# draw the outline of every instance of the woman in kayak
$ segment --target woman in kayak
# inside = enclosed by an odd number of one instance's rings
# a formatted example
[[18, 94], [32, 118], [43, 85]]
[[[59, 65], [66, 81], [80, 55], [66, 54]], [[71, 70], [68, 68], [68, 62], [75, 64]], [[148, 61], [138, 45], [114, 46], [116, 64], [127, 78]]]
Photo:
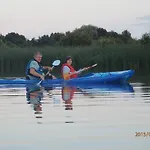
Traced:
[[27, 64], [26, 71], [26, 79], [30, 80], [39, 79], [39, 78], [43, 80], [46, 78], [53, 79], [55, 78], [53, 75], [49, 74], [45, 77], [44, 76], [44, 70], [46, 70], [51, 71], [52, 69], [51, 67], [47, 66], [43, 66], [41, 65], [42, 55], [40, 52], [36, 52], [33, 57], [34, 57], [34, 59], [28, 62], [30, 63]]
[[[66, 59], [65, 63], [63, 64], [61, 70], [62, 76], [64, 80], [68, 80], [73, 78], [77, 78], [78, 75], [81, 71], [82, 70], [77, 71], [73, 68], [72, 64], [72, 60], [71, 56], [67, 56]], [[83, 68], [82, 71], [83, 71], [87, 69], [88, 68]]]

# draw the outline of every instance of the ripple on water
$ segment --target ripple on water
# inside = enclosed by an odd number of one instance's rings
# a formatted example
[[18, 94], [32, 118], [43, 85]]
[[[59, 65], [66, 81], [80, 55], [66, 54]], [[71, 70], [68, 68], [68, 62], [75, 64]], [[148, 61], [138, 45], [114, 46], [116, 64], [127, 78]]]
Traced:
[[[0, 91], [0, 117], [1, 123], [0, 134], [1, 132], [0, 141], [0, 149], [19, 149], [25, 147], [29, 149], [41, 149], [41, 147], [46, 149], [50, 146], [54, 149], [60, 149], [62, 144], [67, 149], [100, 149], [98, 148], [107, 149], [117, 149], [119, 146], [122, 149], [140, 149], [142, 144], [145, 147], [150, 147], [150, 137], [135, 137], [135, 132], [150, 132], [150, 86], [139, 83], [133, 83], [128, 86], [122, 86], [118, 85], [114, 86], [107, 86], [79, 87], [60, 87], [38, 88], [28, 89], [24, 87], [11, 87], [7, 88], [1, 86]], [[69, 142], [69, 148], [68, 145], [68, 140]]]

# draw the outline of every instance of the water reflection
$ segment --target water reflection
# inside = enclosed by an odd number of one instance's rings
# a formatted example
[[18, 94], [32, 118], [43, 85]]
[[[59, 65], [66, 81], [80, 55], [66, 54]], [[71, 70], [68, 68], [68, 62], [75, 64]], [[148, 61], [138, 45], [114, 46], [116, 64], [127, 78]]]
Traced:
[[74, 94], [76, 91], [77, 90], [76, 87], [73, 87], [69, 86], [71, 87], [67, 86], [63, 86], [61, 91], [62, 91], [61, 95], [62, 93], [62, 100], [64, 101], [65, 105], [65, 110], [73, 110], [72, 103], [72, 101]]
[[[0, 105], [1, 107], [0, 112], [1, 126], [0, 130], [1, 136], [1, 140], [0, 149], [20, 149], [25, 146], [28, 149], [34, 149], [46, 147], [50, 144], [53, 149], [61, 149], [62, 145], [67, 148], [68, 144], [70, 140], [69, 147], [71, 149], [79, 149], [82, 143], [83, 149], [116, 149], [116, 145], [111, 141], [118, 141], [119, 138], [121, 142], [118, 146], [121, 146], [125, 149], [132, 149], [125, 143], [132, 143], [133, 149], [138, 149], [142, 144], [146, 147], [150, 147], [149, 136], [141, 137], [135, 137], [136, 132], [150, 132], [150, 122], [149, 118], [150, 114], [150, 85], [146, 85], [142, 83], [133, 83], [130, 85], [97, 85], [83, 86], [85, 85], [69, 86], [63, 85], [63, 86], [35, 87], [37, 86], [28, 87], [15, 85], [4, 85], [0, 86]], [[57, 144], [59, 140], [62, 143]], [[40, 126], [36, 123], [41, 123]], [[60, 133], [58, 137], [58, 133]]]
[[26, 89], [26, 93], [27, 103], [30, 104], [34, 111], [35, 117], [38, 118], [42, 118], [42, 103], [41, 103], [43, 96], [43, 91], [41, 87], [36, 85], [32, 85], [34, 86], [28, 86]]
[[98, 93], [102, 92], [107, 93], [105, 92], [110, 93], [112, 92], [117, 93], [133, 93], [134, 91], [133, 87], [129, 84], [95, 84], [91, 85], [81, 85], [77, 87], [81, 89], [86, 89], [86, 91], [88, 91], [92, 93], [97, 93], [98, 91]]
[[[120, 99], [121, 95], [120, 97], [121, 93], [123, 97], [126, 100], [134, 97], [134, 91], [133, 87], [129, 84], [120, 85], [118, 84], [114, 85], [114, 84], [101, 85], [97, 85], [93, 84], [94, 85], [86, 85], [70, 86], [66, 85], [62, 86], [61, 93], [62, 98], [65, 108], [65, 110], [71, 110], [73, 111], [73, 107], [88, 107], [89, 109], [94, 106], [100, 106], [104, 105], [101, 103], [106, 103], [108, 100], [111, 104], [111, 101], [115, 100], [116, 101], [118, 97]], [[70, 120], [65, 122], [67, 123], [73, 123], [75, 122], [73, 118], [73, 113], [69, 112], [66, 117], [67, 120]], [[79, 99], [80, 101], [80, 103], [76, 104]], [[83, 104], [83, 99], [86, 102], [84, 103]]]
[[[55, 85], [56, 86], [48, 85], [45, 87], [43, 87], [35, 85], [31, 85], [26, 87], [26, 93], [27, 103], [30, 105], [34, 112], [35, 116], [35, 118], [38, 118], [38, 123], [42, 123], [43, 113], [42, 114], [43, 108], [42, 110], [43, 105], [48, 104], [47, 107], [53, 107], [58, 108], [59, 105], [60, 109], [63, 105], [64, 110], [67, 111], [64, 115], [66, 116], [66, 123], [74, 123], [74, 121], [72, 115], [75, 107], [77, 108], [76, 106], [84, 107], [89, 106], [87, 107], [94, 106], [98, 106], [102, 105], [102, 103], [107, 101], [112, 102], [112, 101], [117, 99], [118, 97], [120, 100], [121, 94], [122, 92], [122, 96], [125, 97], [131, 98], [132, 94], [134, 91], [133, 87], [129, 84], [119, 85], [109, 84], [105, 85], [105, 84], [101, 85], [97, 85], [93, 84], [94, 85], [77, 85], [79, 86], [64, 85], [60, 86], [62, 87]], [[83, 100], [88, 102], [84, 103]], [[79, 99], [81, 99], [81, 100], [79, 104]], [[118, 95], [116, 94], [119, 93]], [[129, 93], [127, 94], [124, 93]]]
[[73, 101], [74, 95], [78, 93], [83, 95], [85, 96], [87, 96], [91, 98], [95, 97], [90, 95], [93, 95], [89, 92], [85, 90], [84, 91], [85, 87], [83, 88], [82, 86], [82, 88], [74, 86], [69, 86], [65, 85], [67, 86], [62, 86], [61, 93], [62, 99], [65, 105], [65, 110], [73, 110]]

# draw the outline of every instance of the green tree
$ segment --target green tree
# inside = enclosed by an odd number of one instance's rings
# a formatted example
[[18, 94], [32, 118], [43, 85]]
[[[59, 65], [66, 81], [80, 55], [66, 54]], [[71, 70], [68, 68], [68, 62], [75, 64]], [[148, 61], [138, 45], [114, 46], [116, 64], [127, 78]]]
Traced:
[[131, 39], [131, 34], [128, 30], [124, 30], [122, 33], [123, 36], [129, 39], [130, 37]]
[[131, 38], [131, 33], [129, 31], [125, 30], [124, 30], [121, 35], [120, 38], [125, 42], [123, 43], [127, 44]]
[[111, 31], [107, 33], [107, 36], [110, 37], [115, 37], [115, 38], [119, 37], [119, 34], [117, 32]]
[[65, 34], [61, 33], [57, 33], [59, 32], [55, 33], [52, 33], [50, 36], [50, 38], [57, 42], [60, 42], [61, 38], [65, 36]]
[[146, 44], [150, 43], [150, 34], [146, 33], [142, 35], [141, 42], [143, 45]]
[[40, 46], [53, 45], [55, 44], [54, 38], [53, 40], [50, 36], [46, 35], [42, 35], [44, 36], [39, 37], [37, 41], [37, 44]]
[[78, 31], [77, 32], [79, 31], [80, 32], [84, 31], [82, 32], [86, 33], [91, 39], [95, 40], [98, 39], [98, 32], [97, 31], [98, 27], [91, 25], [84, 25], [82, 26], [81, 27], [81, 28], [75, 30], [74, 32]]
[[107, 30], [102, 28], [97, 28], [97, 30], [98, 38], [103, 37], [107, 35]]
[[22, 47], [26, 46], [27, 43], [26, 40], [25, 36], [21, 35], [17, 34], [19, 33], [10, 32], [12, 33], [8, 33], [5, 37], [5, 41], [8, 42], [9, 42], [18, 46]]
[[80, 31], [82, 32], [78, 31], [80, 32], [75, 32], [73, 36], [73, 38], [72, 45], [76, 46], [80, 45], [78, 46], [87, 46], [92, 44], [92, 40], [89, 34], [85, 31]]

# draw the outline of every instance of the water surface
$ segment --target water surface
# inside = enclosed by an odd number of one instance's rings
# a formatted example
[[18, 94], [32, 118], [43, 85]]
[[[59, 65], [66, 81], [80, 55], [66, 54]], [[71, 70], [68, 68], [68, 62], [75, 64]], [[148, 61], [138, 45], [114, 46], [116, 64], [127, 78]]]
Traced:
[[51, 149], [56, 150], [62, 149], [69, 150], [101, 150], [99, 149], [108, 150], [128, 150], [126, 149], [137, 150], [146, 149], [150, 148], [150, 125], [150, 84], [136, 83], [132, 83], [129, 85], [101, 85], [97, 86], [61, 87], [46, 88], [36, 87], [31, 87], [27, 88], [21, 86], [7, 87], [0, 85], [0, 118], [1, 122], [0, 135], [0, 150], [34, 150], [32, 149], [41, 150], [47, 150]]

